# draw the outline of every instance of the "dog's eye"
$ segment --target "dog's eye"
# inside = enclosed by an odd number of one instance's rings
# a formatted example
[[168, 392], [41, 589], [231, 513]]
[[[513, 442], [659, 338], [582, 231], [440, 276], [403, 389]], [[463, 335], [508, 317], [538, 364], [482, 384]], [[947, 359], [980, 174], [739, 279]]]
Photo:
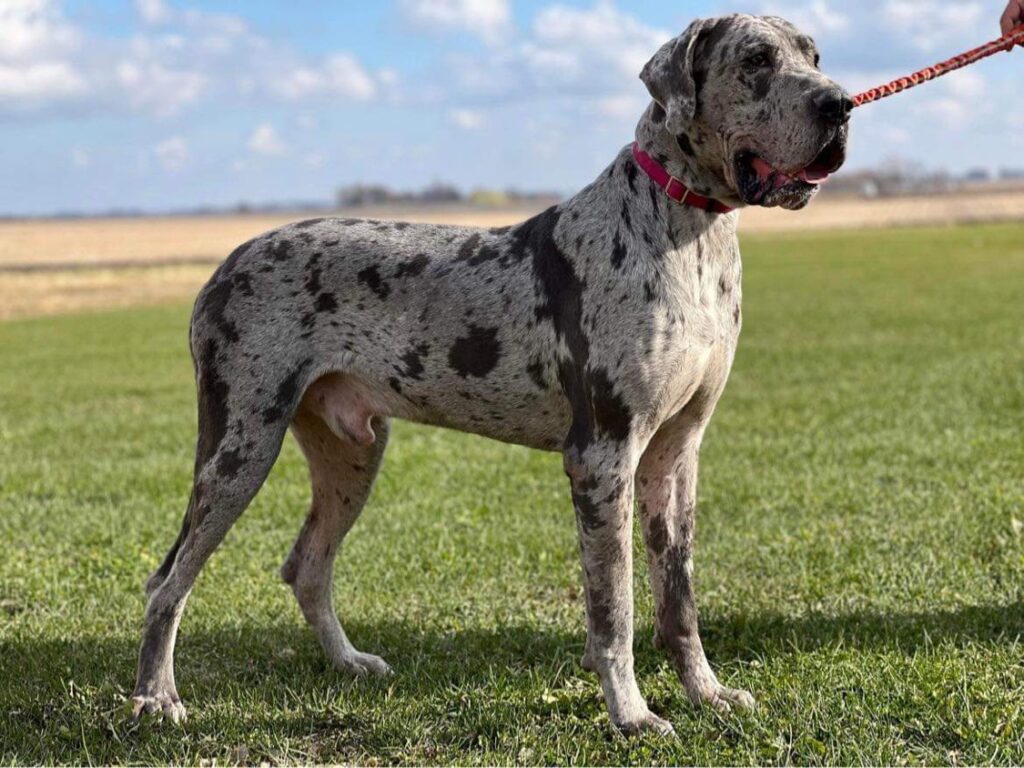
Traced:
[[764, 52], [761, 52], [753, 55], [746, 60], [746, 64], [753, 69], [758, 69], [766, 67], [771, 64], [771, 59], [770, 55]]

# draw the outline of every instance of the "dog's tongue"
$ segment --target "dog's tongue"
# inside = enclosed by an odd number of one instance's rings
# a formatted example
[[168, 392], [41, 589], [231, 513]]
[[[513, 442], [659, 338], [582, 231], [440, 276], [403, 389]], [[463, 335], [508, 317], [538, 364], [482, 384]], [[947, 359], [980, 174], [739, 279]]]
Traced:
[[818, 184], [824, 181], [830, 176], [829, 172], [819, 166], [813, 165], [801, 170], [796, 177], [810, 184]]
[[787, 174], [775, 168], [759, 157], [755, 156], [752, 161], [752, 166], [761, 181], [766, 184], [771, 183], [771, 189], [777, 189], [797, 179], [809, 184], [818, 184], [828, 178], [829, 173], [820, 167], [813, 165], [803, 169], [792, 175]]

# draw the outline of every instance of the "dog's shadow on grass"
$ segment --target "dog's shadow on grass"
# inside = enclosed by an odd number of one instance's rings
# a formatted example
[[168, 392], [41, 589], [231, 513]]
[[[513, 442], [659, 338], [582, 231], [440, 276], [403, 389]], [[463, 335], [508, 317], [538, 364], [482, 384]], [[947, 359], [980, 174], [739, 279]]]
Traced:
[[[701, 633], [708, 654], [720, 660], [741, 660], [809, 652], [831, 646], [870, 651], [898, 650], [909, 655], [925, 644], [1012, 641], [1024, 632], [1024, 601], [1006, 605], [970, 606], [946, 611], [894, 613], [857, 612], [831, 616], [810, 614], [800, 617], [761, 613], [703, 617]], [[403, 621], [362, 622], [350, 619], [345, 626], [360, 649], [382, 654], [400, 673], [411, 669], [415, 681], [402, 688], [408, 693], [447, 684], [490, 679], [493, 669], [563, 669], [566, 663], [576, 664], [582, 654], [585, 636], [582, 620], [578, 632], [525, 623], [487, 628], [471, 627], [452, 629], [426, 628]], [[267, 626], [241, 625], [212, 629], [183, 627], [178, 643], [178, 676], [182, 681], [201, 674], [204, 686], [292, 684], [298, 679], [330, 674], [330, 669], [310, 630], [300, 621], [284, 620]], [[46, 688], [50, 683], [74, 680], [80, 686], [97, 685], [116, 677], [123, 687], [131, 685], [138, 645], [136, 637], [120, 633], [116, 636], [37, 640], [26, 636], [0, 642], [0, 694], [10, 694], [12, 688]], [[651, 647], [652, 624], [641, 620], [636, 631], [637, 662], [642, 668], [656, 665], [663, 656]]]
[[[177, 671], [180, 689], [187, 702], [198, 708], [237, 709], [239, 699], [255, 697], [268, 703], [261, 716], [254, 713], [250, 725], [279, 725], [286, 730], [293, 705], [309, 696], [336, 697], [349, 686], [363, 698], [416, 700], [458, 690], [488, 689], [497, 680], [506, 687], [559, 686], [566, 677], [586, 676], [578, 666], [585, 632], [525, 623], [491, 628], [427, 629], [402, 621], [346, 622], [351, 636], [360, 648], [386, 656], [398, 675], [386, 681], [352, 682], [331, 669], [309, 630], [299, 621], [284, 620], [267, 626], [245, 625], [189, 630], [187, 623], [179, 639]], [[84, 720], [93, 727], [98, 714], [110, 714], [132, 689], [138, 639], [122, 632], [115, 636], [40, 640], [24, 635], [0, 642], [0, 713], [7, 721], [7, 737], [15, 754], [58, 757], [57, 744], [40, 741], [77, 729]], [[1007, 605], [975, 606], [946, 611], [894, 613], [857, 612], [836, 616], [757, 614], [704, 617], [702, 635], [713, 664], [777, 657], [835, 647], [908, 654], [925, 645], [1012, 642], [1024, 629], [1024, 602]], [[637, 625], [637, 670], [644, 675], [663, 663], [664, 657], [650, 646], [651, 625], [648, 620]], [[284, 691], [294, 698], [290, 702], [281, 698]], [[281, 715], [272, 715], [280, 701]]]

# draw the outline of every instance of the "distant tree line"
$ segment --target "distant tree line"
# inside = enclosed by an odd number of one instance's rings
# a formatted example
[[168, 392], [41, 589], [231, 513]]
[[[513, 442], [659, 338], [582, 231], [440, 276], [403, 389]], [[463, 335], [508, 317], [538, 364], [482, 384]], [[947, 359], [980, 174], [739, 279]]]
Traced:
[[339, 189], [336, 195], [336, 203], [339, 208], [349, 208], [369, 206], [404, 205], [428, 205], [462, 203], [484, 206], [501, 206], [520, 203], [528, 203], [560, 198], [555, 192], [525, 192], [514, 189], [493, 189], [479, 188], [465, 194], [452, 184], [436, 182], [417, 190], [395, 190], [385, 185], [373, 184], [352, 184]]
[[921, 195], [950, 193], [969, 188], [987, 187], [998, 188], [1018, 188], [1024, 185], [1024, 168], [1002, 168], [996, 171], [985, 168], [973, 168], [961, 173], [928, 169], [921, 165], [899, 159], [890, 159], [877, 168], [854, 171], [840, 171], [823, 190], [830, 195], [855, 195], [868, 198], [907, 195]]

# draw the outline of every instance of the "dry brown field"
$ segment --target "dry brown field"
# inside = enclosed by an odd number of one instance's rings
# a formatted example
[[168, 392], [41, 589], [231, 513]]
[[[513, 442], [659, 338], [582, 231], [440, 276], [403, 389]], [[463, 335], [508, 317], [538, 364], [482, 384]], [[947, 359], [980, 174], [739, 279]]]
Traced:
[[[272, 215], [241, 215], [61, 220], [15, 220], [0, 222], [0, 319], [182, 300], [194, 295], [213, 269], [235, 246], [259, 233], [288, 222], [308, 217], [299, 211]], [[1024, 191], [1000, 191], [965, 195], [891, 198], [873, 200], [824, 198], [800, 213], [752, 208], [741, 213], [741, 232], [750, 234], [874, 227], [957, 224], [975, 222], [1024, 219]], [[472, 226], [500, 226], [516, 223], [537, 212], [538, 208], [476, 209], [464, 207], [344, 211], [340, 215], [425, 222], [440, 222]]]

